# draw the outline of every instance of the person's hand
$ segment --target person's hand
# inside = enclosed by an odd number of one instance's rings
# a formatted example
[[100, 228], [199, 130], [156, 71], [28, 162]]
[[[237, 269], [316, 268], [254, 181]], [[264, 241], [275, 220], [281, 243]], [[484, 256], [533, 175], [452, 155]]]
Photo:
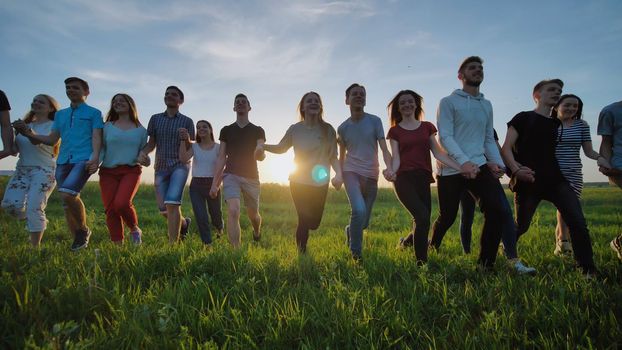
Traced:
[[535, 182], [535, 172], [529, 168], [525, 166], [521, 166], [519, 169], [514, 172], [514, 176], [520, 181], [531, 183]]
[[94, 174], [98, 170], [100, 162], [98, 158], [95, 158], [86, 162], [85, 167], [88, 173], [90, 174]]
[[599, 167], [599, 170], [603, 175], [608, 176], [618, 176], [622, 175], [622, 170], [610, 167], [601, 167], [603, 166]]
[[140, 151], [137, 157], [137, 161], [140, 165], [145, 166], [149, 166], [150, 164], [150, 159], [148, 155], [145, 152], [141, 151]]
[[389, 169], [384, 169], [382, 173], [384, 177], [387, 181], [391, 182], [395, 181], [396, 175], [394, 172]]
[[341, 186], [342, 186], [343, 182], [342, 176], [340, 174], [336, 174], [331, 180], [331, 183], [336, 190], [340, 190]]
[[492, 162], [487, 162], [487, 165], [491, 172], [495, 177], [500, 178], [505, 174], [505, 170], [504, 167], [501, 166], [496, 163]]
[[12, 127], [19, 133], [25, 134], [28, 130], [29, 128], [27, 124], [22, 120], [20, 118], [12, 123]]
[[266, 158], [265, 153], [263, 145], [257, 145], [254, 154], [255, 159], [259, 161], [262, 161]]
[[218, 187], [214, 182], [211, 187], [209, 192], [209, 196], [213, 199], [215, 199], [217, 197], [219, 189], [219, 185]]
[[612, 167], [608, 160], [602, 156], [599, 156], [597, 159], [597, 165], [600, 167], [608, 169], [611, 169]]
[[190, 140], [190, 136], [188, 130], [185, 128], [179, 128], [178, 131], [180, 140], [183, 141], [189, 142]]
[[480, 170], [478, 166], [475, 163], [468, 161], [463, 164], [460, 166], [462, 176], [466, 177], [468, 179], [475, 179]]

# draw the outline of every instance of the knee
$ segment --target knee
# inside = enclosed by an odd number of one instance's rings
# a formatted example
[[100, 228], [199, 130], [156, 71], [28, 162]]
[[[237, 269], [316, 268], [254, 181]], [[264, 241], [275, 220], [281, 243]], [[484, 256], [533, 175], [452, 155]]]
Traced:
[[228, 215], [229, 217], [238, 218], [240, 217], [240, 209], [239, 205], [232, 205], [228, 206]]
[[131, 207], [131, 203], [124, 201], [114, 201], [112, 204], [110, 209], [115, 212], [119, 213], [124, 212], [130, 209]]
[[248, 211], [248, 215], [250, 220], [254, 222], [261, 220], [261, 216], [257, 210], [251, 210], [253, 211]]
[[352, 217], [355, 218], [364, 218], [366, 214], [367, 211], [364, 205], [353, 205], [352, 208]]

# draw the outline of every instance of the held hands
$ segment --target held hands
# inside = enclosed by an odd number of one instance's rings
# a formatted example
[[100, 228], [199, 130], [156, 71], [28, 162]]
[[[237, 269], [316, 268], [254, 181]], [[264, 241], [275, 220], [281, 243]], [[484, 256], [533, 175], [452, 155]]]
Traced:
[[340, 190], [341, 187], [343, 183], [343, 180], [341, 174], [337, 174], [331, 179], [331, 183], [336, 190]]
[[520, 181], [531, 183], [535, 182], [535, 172], [529, 168], [525, 166], [521, 166], [519, 169], [514, 172], [514, 176]]
[[264, 145], [262, 144], [258, 144], [255, 149], [254, 154], [255, 159], [259, 161], [263, 161], [264, 160], [266, 156], [265, 155]]
[[20, 119], [17, 120], [12, 123], [13, 128], [17, 131], [17, 132], [25, 135], [29, 129], [28, 125], [22, 120]]
[[140, 165], [145, 166], [145, 167], [150, 165], [150, 159], [148, 155], [145, 152], [141, 151], [140, 151], [137, 158], [137, 161]]
[[475, 163], [468, 161], [463, 164], [460, 166], [462, 176], [468, 179], [475, 179], [477, 176], [480, 170], [478, 166]]
[[178, 131], [180, 140], [183, 141], [189, 142], [190, 140], [190, 136], [188, 130], [185, 128], [179, 128]]
[[505, 168], [493, 162], [487, 162], [487, 165], [490, 170], [495, 177], [498, 178], [502, 178], [505, 173]]
[[97, 172], [100, 163], [99, 158], [95, 158], [86, 162], [85, 167], [88, 173], [91, 174]]
[[219, 189], [219, 186], [214, 182], [211, 187], [209, 192], [209, 196], [213, 199], [214, 199], [217, 197]]
[[604, 168], [608, 170], [612, 169], [612, 167], [608, 160], [602, 156], [599, 156], [597, 159], [597, 164], [599, 167], [599, 171], [600, 169], [600, 168]]
[[396, 173], [395, 173], [391, 170], [387, 168], [388, 169], [384, 169], [382, 173], [384, 177], [387, 181], [391, 182], [395, 181], [396, 177]]

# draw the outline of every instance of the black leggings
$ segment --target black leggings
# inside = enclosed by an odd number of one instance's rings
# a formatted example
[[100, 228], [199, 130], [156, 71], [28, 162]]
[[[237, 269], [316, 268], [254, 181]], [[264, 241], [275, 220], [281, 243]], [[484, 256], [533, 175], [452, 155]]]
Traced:
[[298, 216], [298, 225], [296, 231], [296, 241], [298, 249], [303, 252], [306, 251], [306, 247], [310, 230], [314, 230], [319, 227], [323, 214], [328, 188], [328, 184], [321, 186], [316, 186], [308, 185], [292, 182], [290, 182], [290, 190], [292, 197]]
[[413, 231], [405, 239], [403, 244], [407, 246], [414, 245], [416, 258], [420, 262], [427, 262], [428, 238], [428, 233], [430, 226], [431, 207], [430, 174], [425, 171], [419, 170], [411, 170], [398, 173], [394, 185], [395, 191], [398, 198], [403, 205], [409, 212], [413, 219]]

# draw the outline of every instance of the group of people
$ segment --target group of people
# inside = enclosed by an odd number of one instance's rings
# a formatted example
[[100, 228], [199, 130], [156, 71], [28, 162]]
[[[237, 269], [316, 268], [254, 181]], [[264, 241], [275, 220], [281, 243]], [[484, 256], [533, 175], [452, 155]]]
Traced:
[[[71, 250], [87, 248], [90, 236], [80, 192], [91, 174], [99, 170], [101, 194], [111, 241], [122, 244], [126, 226], [132, 243], [141, 244], [142, 234], [132, 200], [138, 189], [142, 167], [151, 165], [149, 154], [155, 150], [155, 189], [160, 212], [167, 220], [169, 243], [185, 239], [192, 220], [181, 213], [181, 201], [187, 179], [191, 172], [189, 191], [196, 224], [203, 244], [212, 245], [212, 227], [219, 238], [225, 229], [230, 244], [237, 249], [241, 243], [241, 198], [253, 228], [253, 240], [260, 241], [262, 217], [259, 212], [260, 187], [257, 163], [265, 158], [265, 152], [282, 153], [293, 147], [297, 168], [289, 177], [291, 195], [299, 218], [295, 235], [298, 251], [305, 253], [310, 231], [319, 228], [330, 182], [338, 190], [344, 185], [351, 208], [350, 222], [344, 229], [346, 242], [355, 261], [363, 257], [363, 232], [369, 225], [380, 176], [379, 147], [385, 167], [381, 174], [394, 185], [395, 193], [413, 219], [412, 232], [399, 240], [399, 247], [413, 249], [417, 264], [426, 264], [429, 250], [439, 250], [446, 231], [451, 227], [461, 206], [461, 238], [465, 253], [470, 253], [471, 227], [476, 202], [484, 216], [478, 267], [487, 270], [493, 268], [500, 242], [511, 266], [519, 273], [531, 274], [537, 271], [520, 261], [516, 242], [527, 231], [540, 200], [551, 201], [558, 210], [555, 254], [573, 254], [582, 272], [590, 277], [596, 273], [590, 237], [580, 200], [582, 184], [580, 149], [590, 158], [597, 161], [600, 171], [618, 186], [622, 186], [622, 101], [603, 108], [599, 119], [598, 134], [603, 137], [599, 153], [593, 149], [588, 124], [581, 119], [583, 102], [576, 95], [562, 95], [563, 81], [556, 79], [539, 81], [532, 90], [536, 109], [519, 113], [509, 121], [505, 141], [500, 146], [493, 125], [493, 107], [479, 90], [484, 78], [483, 59], [473, 55], [462, 62], [457, 75], [463, 86], [439, 102], [436, 125], [423, 119], [423, 97], [411, 90], [400, 90], [387, 106], [391, 126], [385, 137], [381, 118], [366, 112], [366, 88], [354, 83], [345, 90], [345, 102], [351, 114], [336, 130], [323, 119], [322, 98], [313, 90], [303, 95], [298, 105], [300, 121], [290, 126], [278, 144], [266, 144], [265, 130], [249, 121], [250, 101], [243, 93], [234, 98], [235, 122], [222, 128], [217, 144], [212, 125], [204, 119], [197, 122], [179, 112], [185, 95], [177, 86], [166, 87], [164, 98], [166, 111], [152, 116], [146, 129], [140, 124], [135, 103], [127, 93], [114, 95], [104, 123], [101, 112], [85, 103], [90, 88], [85, 80], [73, 76], [64, 81], [71, 107], [61, 109], [52, 96], [36, 95], [26, 116], [10, 124], [6, 95], [0, 94], [3, 146], [0, 157], [19, 154], [16, 171], [6, 187], [2, 207], [9, 213], [26, 220], [33, 246], [39, 246], [47, 222], [44, 211], [48, 197], [56, 185], [61, 195], [68, 228], [74, 238]], [[434, 181], [431, 154], [435, 157], [440, 215], [431, 226], [431, 186]], [[499, 180], [506, 174], [510, 177], [510, 188], [514, 193], [515, 217]], [[611, 247], [622, 260], [622, 236], [611, 241]], [[221, 194], [226, 203], [227, 225], [222, 221]]]

